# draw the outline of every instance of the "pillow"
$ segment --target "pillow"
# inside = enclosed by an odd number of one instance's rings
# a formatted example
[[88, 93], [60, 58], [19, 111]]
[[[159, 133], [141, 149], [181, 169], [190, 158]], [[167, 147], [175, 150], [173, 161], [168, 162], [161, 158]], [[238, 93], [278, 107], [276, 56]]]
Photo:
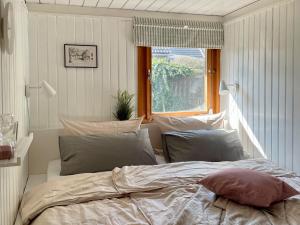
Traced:
[[222, 113], [210, 115], [204, 115], [188, 117], [167, 117], [155, 115], [153, 115], [153, 122], [157, 124], [160, 128], [162, 132], [173, 131], [197, 130], [204, 129], [213, 129], [220, 128], [223, 124], [224, 117], [225, 113], [223, 111]]
[[234, 161], [244, 159], [244, 155], [243, 148], [238, 135], [235, 130], [230, 130], [218, 129], [216, 130], [202, 130], [180, 131], [167, 132], [162, 134], [162, 144], [165, 157], [168, 162], [195, 161], [209, 161], [213, 162], [222, 161]]
[[113, 134], [117, 134], [129, 132], [138, 132], [136, 131], [140, 129], [141, 122], [142, 124], [143, 117], [139, 118], [125, 121], [116, 121], [98, 122], [76, 121], [64, 119], [61, 119], [61, 123], [63, 124], [65, 131], [66, 134], [79, 135], [94, 135]]
[[253, 206], [258, 207], [268, 207], [272, 204], [286, 199], [300, 193], [283, 181], [279, 179], [268, 174], [248, 169], [236, 169], [226, 169], [222, 171], [211, 174], [207, 176], [199, 182], [201, 184], [211, 191], [225, 198], [232, 200], [241, 204]]
[[120, 167], [128, 165], [152, 165], [157, 164], [153, 150], [149, 139], [148, 130], [143, 128], [136, 133], [126, 133], [118, 135], [88, 136], [59, 136], [59, 147], [61, 159], [61, 175], [68, 175], [82, 173], [109, 171], [116, 167]]

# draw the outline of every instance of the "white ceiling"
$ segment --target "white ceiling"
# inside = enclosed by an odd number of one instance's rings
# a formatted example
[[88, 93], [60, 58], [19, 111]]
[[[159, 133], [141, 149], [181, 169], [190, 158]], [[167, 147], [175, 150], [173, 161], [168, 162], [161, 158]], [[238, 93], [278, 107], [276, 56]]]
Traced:
[[257, 1], [258, 0], [25, 0], [30, 3], [51, 4], [72, 5], [78, 6], [89, 7], [99, 7], [104, 8], [123, 9], [137, 10], [154, 11], [161, 12], [184, 13], [192, 14], [213, 15], [224, 16]]

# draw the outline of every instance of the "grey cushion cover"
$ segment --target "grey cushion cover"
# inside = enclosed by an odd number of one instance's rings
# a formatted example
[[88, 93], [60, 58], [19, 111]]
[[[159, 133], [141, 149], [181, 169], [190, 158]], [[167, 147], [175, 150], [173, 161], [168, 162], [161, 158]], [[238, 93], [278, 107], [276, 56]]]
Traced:
[[181, 131], [167, 132], [162, 134], [163, 149], [165, 157], [168, 162], [195, 161], [209, 161], [213, 162], [222, 161], [232, 161], [244, 159], [244, 154], [242, 145], [236, 131], [232, 130], [216, 129], [218, 130], [203, 130]]
[[82, 173], [109, 171], [117, 167], [121, 167], [127, 165], [150, 165], [157, 164], [153, 150], [150, 141], [147, 129], [143, 129], [135, 133], [130, 133], [118, 135], [100, 136], [59, 136], [59, 146], [61, 158], [61, 175], [68, 175]]

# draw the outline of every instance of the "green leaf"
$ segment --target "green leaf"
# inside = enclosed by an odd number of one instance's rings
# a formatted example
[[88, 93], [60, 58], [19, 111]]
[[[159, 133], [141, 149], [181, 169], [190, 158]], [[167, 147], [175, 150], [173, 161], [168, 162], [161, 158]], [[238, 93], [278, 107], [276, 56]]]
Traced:
[[134, 111], [134, 107], [132, 105], [132, 101], [134, 97], [134, 94], [130, 94], [127, 90], [124, 91], [118, 90], [117, 96], [115, 97], [117, 100], [115, 111], [113, 114], [115, 118], [121, 121], [125, 120], [129, 120], [132, 116]]

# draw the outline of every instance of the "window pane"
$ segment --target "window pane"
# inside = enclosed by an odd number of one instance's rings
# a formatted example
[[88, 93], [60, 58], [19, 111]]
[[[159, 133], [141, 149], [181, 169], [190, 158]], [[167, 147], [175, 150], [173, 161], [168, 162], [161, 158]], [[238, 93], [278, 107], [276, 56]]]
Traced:
[[206, 53], [205, 49], [183, 48], [174, 48], [152, 47], [152, 112], [168, 112], [191, 111], [202, 111], [206, 110], [205, 99], [205, 86], [206, 78], [205, 80], [206, 68]]

